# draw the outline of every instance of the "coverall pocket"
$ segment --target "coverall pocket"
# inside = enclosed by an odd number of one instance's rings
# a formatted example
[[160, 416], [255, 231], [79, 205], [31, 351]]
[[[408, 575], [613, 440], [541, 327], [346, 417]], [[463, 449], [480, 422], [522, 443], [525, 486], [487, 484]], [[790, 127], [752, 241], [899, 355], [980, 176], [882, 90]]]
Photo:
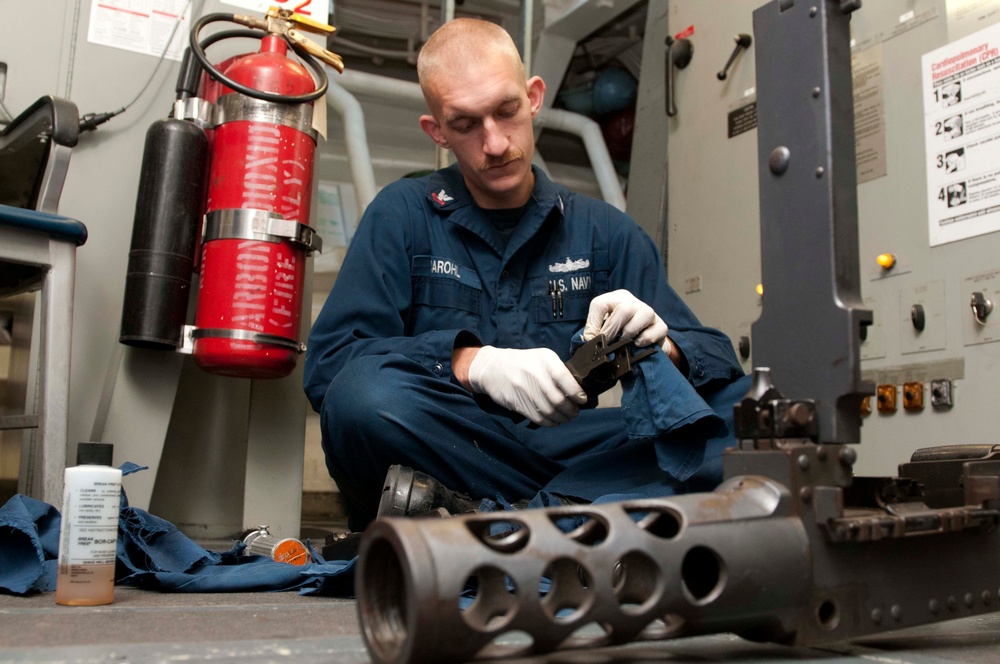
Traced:
[[411, 274], [414, 309], [412, 315], [412, 330], [416, 332], [432, 329], [477, 329], [481, 314], [482, 292], [478, 277], [470, 271], [466, 270], [461, 281], [445, 275]]
[[474, 314], [478, 317], [481, 305], [481, 289], [443, 279], [420, 277], [415, 277], [413, 280], [414, 302], [417, 307], [425, 307], [453, 309], [464, 312]]
[[548, 324], [564, 322], [573, 322], [582, 324], [586, 319], [589, 312], [590, 303], [596, 295], [606, 290], [607, 280], [607, 273], [601, 270], [569, 278], [564, 277], [556, 278], [545, 276], [531, 278], [531, 314], [533, 323]]

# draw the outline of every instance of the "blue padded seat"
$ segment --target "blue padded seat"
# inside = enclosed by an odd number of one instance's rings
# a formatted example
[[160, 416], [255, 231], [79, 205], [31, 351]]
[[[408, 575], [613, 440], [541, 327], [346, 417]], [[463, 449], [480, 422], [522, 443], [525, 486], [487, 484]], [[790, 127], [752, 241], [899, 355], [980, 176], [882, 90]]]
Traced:
[[0, 204], [0, 224], [48, 234], [51, 238], [74, 243], [77, 247], [83, 245], [87, 241], [88, 231], [84, 224], [74, 219], [50, 213], [24, 209]]

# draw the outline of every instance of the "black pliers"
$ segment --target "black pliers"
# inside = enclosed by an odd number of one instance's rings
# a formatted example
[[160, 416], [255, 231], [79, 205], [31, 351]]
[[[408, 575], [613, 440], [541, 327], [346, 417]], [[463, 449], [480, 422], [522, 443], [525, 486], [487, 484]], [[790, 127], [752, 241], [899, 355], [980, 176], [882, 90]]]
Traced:
[[581, 345], [565, 365], [591, 400], [614, 386], [618, 380], [632, 371], [634, 365], [654, 353], [657, 349], [652, 347], [633, 353], [632, 340], [624, 338], [609, 344], [603, 335], [599, 335]]

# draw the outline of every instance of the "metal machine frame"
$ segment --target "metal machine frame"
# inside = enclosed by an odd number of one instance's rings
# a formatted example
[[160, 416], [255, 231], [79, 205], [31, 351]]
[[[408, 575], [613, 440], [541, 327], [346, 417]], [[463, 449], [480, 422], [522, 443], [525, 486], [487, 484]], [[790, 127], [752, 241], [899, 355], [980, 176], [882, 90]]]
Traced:
[[79, 135], [79, 116], [75, 104], [64, 99], [49, 96], [38, 99], [0, 132], [0, 310], [9, 311], [12, 319], [11, 356], [5, 380], [8, 387], [0, 399], [0, 436], [9, 430], [21, 437], [18, 492], [55, 504], [61, 504], [63, 475], [67, 455], [70, 361], [77, 247], [87, 240], [87, 229], [81, 222], [56, 215], [72, 152]]

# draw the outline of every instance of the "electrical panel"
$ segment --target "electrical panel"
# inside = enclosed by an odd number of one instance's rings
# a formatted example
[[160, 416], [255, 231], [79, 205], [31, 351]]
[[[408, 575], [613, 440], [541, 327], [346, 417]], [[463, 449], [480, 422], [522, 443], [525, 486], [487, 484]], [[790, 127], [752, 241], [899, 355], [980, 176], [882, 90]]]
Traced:
[[[928, 170], [949, 168], [944, 151], [931, 144], [924, 104], [923, 56], [1000, 20], [1000, 13], [967, 14], [962, 25], [943, 0], [884, 0], [864, 3], [852, 16], [852, 59], [854, 70], [861, 297], [874, 322], [863, 329], [860, 349], [863, 377], [877, 387], [865, 405], [856, 472], [860, 474], [894, 474], [916, 449], [940, 445], [996, 442], [989, 417], [1000, 395], [1000, 345], [1000, 260], [1000, 231], [934, 244], [928, 224], [936, 209], [929, 200]], [[755, 101], [755, 49], [768, 46], [756, 43], [736, 56], [723, 80], [717, 75], [733, 52], [735, 35], [753, 33], [752, 12], [763, 3], [756, 0], [670, 0], [665, 35], [646, 34], [646, 40], [684, 34], [694, 47], [690, 63], [673, 71], [673, 102], [677, 114], [662, 117], [667, 146], [666, 251], [669, 279], [703, 322], [727, 332], [747, 372], [754, 367], [752, 325], [768, 300], [755, 289], [761, 281], [760, 258], [757, 135], [753, 105]], [[664, 85], [662, 81], [642, 81], [640, 86]]]

